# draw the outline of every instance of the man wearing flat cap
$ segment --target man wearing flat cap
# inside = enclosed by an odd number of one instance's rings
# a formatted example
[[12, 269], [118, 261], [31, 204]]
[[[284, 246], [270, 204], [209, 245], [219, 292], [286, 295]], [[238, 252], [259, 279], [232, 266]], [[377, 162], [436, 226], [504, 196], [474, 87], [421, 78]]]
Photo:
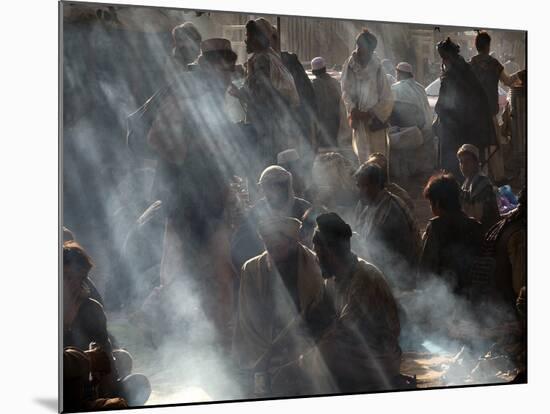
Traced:
[[484, 234], [492, 226], [501, 219], [497, 202], [495, 188], [490, 179], [480, 171], [479, 154], [479, 149], [475, 146], [471, 144], [464, 144], [459, 149], [457, 153], [460, 169], [465, 179], [462, 185], [461, 192], [461, 203], [463, 211], [469, 216], [474, 218], [482, 224], [482, 230]]
[[233, 349], [238, 367], [246, 373], [249, 381], [248, 392], [255, 393], [253, 382], [255, 375], [269, 375], [274, 368], [282, 365], [297, 357], [303, 351], [304, 343], [308, 341], [307, 328], [310, 312], [322, 298], [322, 277], [315, 255], [311, 250], [299, 243], [301, 221], [290, 217], [271, 217], [259, 223], [259, 231], [266, 251], [248, 261], [242, 266], [240, 283], [238, 309], [233, 342]]
[[400, 372], [401, 349], [399, 343], [400, 325], [397, 305], [389, 286], [379, 269], [355, 255], [350, 249], [351, 229], [335, 212], [318, 215], [313, 243], [326, 283], [327, 296], [334, 312], [334, 321], [321, 336], [315, 347], [305, 352], [295, 361], [279, 369], [273, 377], [273, 390], [276, 396], [303, 394], [361, 392], [380, 390], [390, 390], [396, 387]]
[[372, 152], [380, 152], [387, 155], [387, 122], [391, 114], [393, 106], [393, 100], [390, 87], [379, 59], [373, 55], [377, 45], [377, 37], [366, 29], [356, 37], [356, 48], [344, 64], [341, 80], [342, 90], [342, 97], [346, 106], [348, 116], [353, 133], [352, 145], [361, 165], [365, 161]]

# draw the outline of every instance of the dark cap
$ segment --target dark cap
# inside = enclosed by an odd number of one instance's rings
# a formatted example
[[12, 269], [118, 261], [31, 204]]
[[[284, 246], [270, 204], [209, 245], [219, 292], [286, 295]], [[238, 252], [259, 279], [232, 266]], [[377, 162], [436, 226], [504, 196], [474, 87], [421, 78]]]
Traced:
[[352, 231], [350, 226], [337, 214], [333, 212], [320, 214], [316, 219], [317, 227], [317, 231], [320, 232], [324, 239], [338, 240], [341, 239], [350, 239], [352, 236]]

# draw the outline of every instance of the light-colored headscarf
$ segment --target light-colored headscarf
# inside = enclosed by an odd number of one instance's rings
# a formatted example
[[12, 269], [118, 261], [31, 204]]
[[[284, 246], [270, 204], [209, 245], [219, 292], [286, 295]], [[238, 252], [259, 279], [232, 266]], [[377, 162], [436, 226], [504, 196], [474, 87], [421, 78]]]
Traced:
[[254, 20], [254, 21], [259, 31], [269, 40], [273, 38], [275, 31], [276, 33], [276, 28], [267, 20], [264, 18], [258, 18]]
[[300, 231], [301, 223], [298, 219], [290, 217], [274, 217], [263, 220], [259, 224], [258, 230], [262, 238], [271, 235], [281, 235], [287, 238], [295, 241], [299, 241], [299, 235]]
[[260, 186], [265, 184], [289, 182], [290, 184], [292, 181], [292, 174], [281, 166], [273, 165], [268, 167], [261, 173], [259, 181]]
[[276, 210], [269, 206], [273, 215], [282, 216], [290, 216], [294, 205], [295, 194], [293, 188], [292, 174], [281, 166], [272, 165], [268, 167], [261, 173], [259, 181], [260, 186], [278, 183], [284, 183], [287, 185], [288, 193], [288, 197], [287, 202], [282, 209]]

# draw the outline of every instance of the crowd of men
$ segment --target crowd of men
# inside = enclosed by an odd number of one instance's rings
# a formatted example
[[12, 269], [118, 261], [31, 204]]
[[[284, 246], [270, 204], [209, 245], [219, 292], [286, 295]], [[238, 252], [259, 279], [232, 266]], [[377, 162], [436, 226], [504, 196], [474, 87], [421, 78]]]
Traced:
[[[310, 62], [315, 79], [311, 82], [295, 54], [280, 51], [277, 29], [261, 17], [246, 24], [246, 45], [249, 58], [243, 68], [236, 64], [237, 56], [226, 38], [203, 39], [191, 22], [175, 27], [171, 70], [174, 79], [128, 118], [128, 145], [135, 155], [156, 159], [155, 204], [143, 214], [162, 217], [154, 231], [162, 236], [162, 255], [152, 259], [146, 254], [158, 236], [138, 233], [130, 237], [141, 237], [142, 250], [121, 258], [129, 263], [155, 259], [160, 269], [153, 282], [137, 274], [111, 285], [130, 293], [129, 283], [152, 287], [137, 299], [134, 294], [120, 295], [120, 309], [132, 301], [135, 308], [146, 302], [151, 334], [184, 329], [186, 321], [176, 309], [180, 291], [199, 299], [204, 315], [215, 327], [221, 352], [233, 361], [246, 397], [304, 395], [414, 388], [414, 380], [400, 373], [402, 328], [411, 318], [400, 298], [411, 292], [429, 304], [431, 298], [423, 289], [433, 278], [446, 283], [451, 298], [484, 312], [484, 329], [524, 324], [524, 312], [516, 308], [516, 301], [524, 305], [526, 278], [526, 190], [522, 192], [518, 209], [501, 217], [492, 180], [482, 172], [485, 162], [495, 163], [491, 149], [498, 145], [495, 120], [498, 81], [513, 86], [519, 76], [508, 76], [496, 59], [490, 56], [490, 36], [482, 31], [475, 40], [479, 53], [469, 64], [460, 55], [458, 46], [449, 39], [436, 45], [442, 59], [441, 92], [435, 109], [437, 120], [432, 133], [433, 117], [423, 87], [414, 80], [414, 67], [405, 61], [396, 65], [394, 84], [376, 55], [377, 37], [366, 29], [356, 37], [356, 48], [344, 64], [340, 81], [329, 75], [323, 56]], [[63, 245], [64, 319], [64, 370], [65, 400], [72, 410], [143, 405], [152, 391], [146, 376], [131, 373], [132, 358], [108, 332], [102, 298], [89, 277], [92, 260], [69, 232]], [[428, 180], [423, 191], [434, 215], [426, 225], [417, 221], [414, 202], [405, 189], [390, 180], [390, 128], [395, 125], [416, 129], [422, 140], [431, 139], [434, 131], [441, 143], [441, 169]], [[354, 160], [337, 151], [340, 135], [351, 128]], [[494, 178], [499, 166], [489, 166]], [[140, 226], [150, 222], [140, 217]]]

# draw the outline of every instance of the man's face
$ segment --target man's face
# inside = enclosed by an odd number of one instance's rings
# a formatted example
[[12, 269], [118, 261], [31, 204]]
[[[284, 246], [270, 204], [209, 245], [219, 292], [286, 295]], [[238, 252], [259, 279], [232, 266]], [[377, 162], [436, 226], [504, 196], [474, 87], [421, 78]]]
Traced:
[[359, 192], [360, 199], [363, 205], [368, 205], [372, 203], [376, 198], [380, 191], [379, 185], [373, 183], [368, 179], [363, 177], [356, 180], [356, 184]]
[[452, 65], [451, 61], [446, 54], [440, 54], [442, 61], [442, 63], [448, 70]]
[[331, 258], [331, 254], [322, 244], [318, 243], [317, 244], [314, 239], [313, 244], [313, 249], [317, 256], [322, 273], [322, 278], [327, 279], [333, 276], [332, 262]]
[[373, 156], [368, 159], [367, 162], [370, 163], [378, 165], [382, 170], [384, 172], [388, 171], [387, 170], [387, 163], [386, 159], [383, 158], [378, 156]]
[[249, 31], [246, 31], [245, 37], [246, 51], [249, 54], [253, 53], [259, 50], [259, 48], [257, 36]]
[[357, 53], [359, 61], [364, 65], [366, 65], [370, 60], [372, 56], [373, 52], [364, 42], [359, 42], [357, 45]]
[[281, 262], [287, 260], [291, 253], [296, 249], [297, 243], [296, 241], [287, 237], [280, 233], [274, 232], [273, 234], [261, 236], [267, 251], [272, 259], [276, 262]]
[[439, 207], [438, 203], [434, 202], [430, 200], [430, 205], [433, 216], [437, 217], [441, 215], [441, 210]]
[[76, 270], [70, 266], [63, 266], [63, 279], [64, 297], [68, 298], [75, 295], [79, 293], [82, 288], [85, 279], [87, 275], [84, 271]]
[[275, 183], [263, 184], [261, 187], [262, 191], [265, 196], [267, 201], [271, 207], [277, 210], [283, 209], [288, 201], [289, 194], [288, 187], [288, 183], [284, 182], [273, 182]]
[[177, 38], [176, 41], [175, 46], [178, 51], [180, 57], [187, 63], [192, 63], [196, 59], [200, 52], [200, 46], [187, 37], [183, 36]]
[[467, 178], [471, 177], [477, 173], [479, 168], [479, 164], [477, 158], [473, 155], [469, 153], [465, 152], [466, 153], [462, 153], [458, 156], [460, 169], [464, 177]]

